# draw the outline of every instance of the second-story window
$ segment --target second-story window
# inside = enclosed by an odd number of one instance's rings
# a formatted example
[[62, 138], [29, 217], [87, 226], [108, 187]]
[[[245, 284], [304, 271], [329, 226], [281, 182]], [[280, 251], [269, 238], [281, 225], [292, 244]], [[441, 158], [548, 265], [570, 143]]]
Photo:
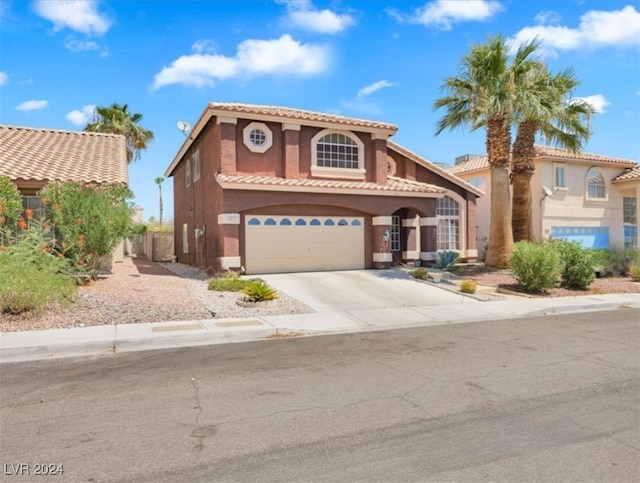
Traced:
[[590, 169], [587, 175], [587, 197], [591, 199], [606, 199], [606, 190], [605, 181], [603, 176], [598, 170], [594, 169]]
[[201, 171], [200, 152], [201, 151], [197, 150], [193, 153], [192, 157], [193, 167], [193, 182], [197, 181], [200, 177]]
[[313, 176], [355, 179], [364, 179], [365, 172], [364, 165], [364, 144], [356, 135], [347, 131], [324, 130], [312, 137], [312, 161], [311, 172]]
[[190, 160], [190, 158], [186, 160], [185, 175], [185, 184], [188, 188], [192, 183], [191, 158]]

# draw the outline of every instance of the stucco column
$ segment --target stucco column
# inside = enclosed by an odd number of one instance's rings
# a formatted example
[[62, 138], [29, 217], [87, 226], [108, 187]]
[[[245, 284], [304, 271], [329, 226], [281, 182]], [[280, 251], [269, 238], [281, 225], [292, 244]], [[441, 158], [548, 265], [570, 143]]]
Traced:
[[222, 173], [230, 175], [234, 175], [237, 173], [236, 154], [236, 127], [237, 119], [230, 117], [218, 117], [217, 122], [220, 127], [220, 148], [221, 170]]
[[426, 261], [433, 261], [435, 252], [437, 251], [437, 219], [434, 215], [430, 217], [424, 217], [419, 219], [421, 245], [420, 246], [420, 259]]
[[392, 221], [391, 216], [378, 216], [372, 218], [373, 255], [373, 264], [374, 268], [388, 268], [391, 266], [392, 258], [390, 242], [390, 233]]
[[467, 232], [466, 255], [466, 262], [475, 262], [478, 256], [477, 243], [477, 223], [476, 198], [471, 193], [467, 193], [466, 202], [466, 220], [461, 219], [459, 223], [466, 223]]
[[236, 213], [224, 213], [218, 215], [218, 226], [217, 235], [219, 247], [217, 261], [218, 268], [225, 270], [236, 268], [240, 268], [242, 264], [240, 254], [240, 214]]
[[419, 222], [420, 218], [418, 217], [402, 219], [402, 226], [405, 233], [406, 247], [406, 251], [403, 251], [402, 256], [403, 260], [416, 260], [420, 259], [420, 242], [422, 237], [421, 234]]
[[284, 178], [299, 178], [299, 157], [300, 135], [300, 124], [283, 124], [284, 158]]
[[374, 152], [374, 173], [373, 182], [380, 184], [387, 184], [387, 173], [388, 169], [387, 164], [387, 137], [389, 136], [374, 134], [372, 136]]

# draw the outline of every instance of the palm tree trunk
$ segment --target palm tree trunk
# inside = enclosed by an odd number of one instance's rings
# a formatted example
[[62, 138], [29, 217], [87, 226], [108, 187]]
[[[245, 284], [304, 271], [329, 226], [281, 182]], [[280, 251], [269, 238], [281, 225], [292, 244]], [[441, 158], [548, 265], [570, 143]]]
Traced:
[[513, 172], [511, 181], [512, 185], [513, 199], [512, 216], [511, 220], [514, 242], [525, 241], [533, 241], [533, 232], [531, 198], [531, 186], [530, 181], [533, 173], [528, 172], [521, 172], [519, 173]]
[[490, 230], [485, 265], [489, 267], [502, 268], [507, 267], [513, 248], [513, 236], [511, 222], [511, 200], [509, 186], [509, 164], [511, 143], [509, 124], [505, 116], [495, 116], [487, 121], [487, 150], [489, 162], [491, 169], [491, 201]]

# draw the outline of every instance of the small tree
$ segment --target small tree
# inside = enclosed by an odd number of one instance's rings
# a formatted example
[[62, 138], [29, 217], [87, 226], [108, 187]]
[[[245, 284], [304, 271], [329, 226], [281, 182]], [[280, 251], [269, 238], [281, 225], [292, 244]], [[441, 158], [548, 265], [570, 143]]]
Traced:
[[0, 176], [0, 228], [6, 227], [15, 228], [15, 225], [19, 217], [23, 210], [21, 195], [16, 186], [7, 176]]
[[162, 228], [163, 218], [163, 205], [162, 190], [161, 186], [165, 179], [164, 177], [156, 177], [154, 181], [158, 185], [159, 193], [159, 222], [160, 228]]
[[95, 279], [101, 266], [101, 258], [110, 255], [123, 238], [130, 233], [132, 222], [132, 211], [126, 200], [133, 195], [128, 188], [118, 185], [99, 186], [85, 185], [76, 182], [52, 183], [38, 193], [44, 205], [48, 207], [49, 216], [53, 223], [57, 234], [61, 238], [60, 242], [66, 256], [70, 257], [79, 265], [87, 265], [89, 274]]

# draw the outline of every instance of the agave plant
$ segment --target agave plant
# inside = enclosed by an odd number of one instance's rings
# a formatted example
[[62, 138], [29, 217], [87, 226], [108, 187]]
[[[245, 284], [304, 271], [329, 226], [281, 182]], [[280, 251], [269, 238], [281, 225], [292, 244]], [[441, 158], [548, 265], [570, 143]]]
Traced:
[[459, 253], [454, 251], [440, 251], [435, 254], [434, 268], [452, 271], [455, 264], [459, 256]]
[[263, 281], [253, 281], [246, 286], [242, 291], [244, 295], [243, 300], [246, 302], [258, 302], [274, 300], [278, 298], [277, 291], [273, 288]]

